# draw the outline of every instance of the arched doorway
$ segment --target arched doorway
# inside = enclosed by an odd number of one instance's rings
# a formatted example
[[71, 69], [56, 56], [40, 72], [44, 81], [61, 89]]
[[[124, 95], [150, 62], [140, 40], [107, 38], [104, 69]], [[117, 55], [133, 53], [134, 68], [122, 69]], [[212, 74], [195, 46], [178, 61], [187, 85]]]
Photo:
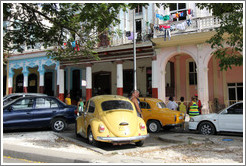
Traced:
[[28, 78], [28, 92], [33, 93], [37, 93], [37, 75], [33, 73], [29, 75]]
[[191, 97], [195, 94], [197, 93], [198, 84], [197, 77], [197, 66], [195, 60], [189, 55], [185, 53], [180, 53], [174, 55], [170, 57], [164, 66], [165, 68], [165, 81], [166, 101], [171, 96], [175, 97], [175, 101], [179, 101], [180, 97], [184, 97], [186, 102], [189, 102]]
[[53, 72], [46, 72], [44, 78], [44, 93], [50, 96], [54, 96], [54, 92], [52, 88], [53, 84]]
[[23, 74], [20, 74], [16, 76], [16, 88], [15, 93], [22, 93], [23, 91]]
[[96, 95], [111, 94], [111, 72], [100, 71], [102, 72], [93, 73], [93, 88], [92, 86], [93, 90], [92, 92], [94, 97]]

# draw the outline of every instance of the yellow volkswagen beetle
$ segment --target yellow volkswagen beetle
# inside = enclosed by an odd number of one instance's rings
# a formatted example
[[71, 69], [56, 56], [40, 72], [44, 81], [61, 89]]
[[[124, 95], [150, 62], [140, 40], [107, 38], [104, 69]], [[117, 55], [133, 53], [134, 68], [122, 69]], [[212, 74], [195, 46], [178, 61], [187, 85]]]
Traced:
[[140, 98], [140, 105], [142, 112], [143, 118], [147, 126], [149, 132], [159, 132], [162, 127], [171, 128], [176, 126], [180, 126], [184, 121], [184, 114], [178, 111], [167, 109], [163, 101], [159, 99], [153, 98]]
[[88, 139], [89, 143], [95, 146], [98, 146], [99, 142], [108, 142], [114, 144], [126, 144], [134, 142], [138, 146], [142, 146], [144, 142], [144, 139], [148, 137], [147, 129], [145, 123], [142, 118], [138, 117], [136, 110], [133, 103], [127, 98], [122, 96], [112, 95], [102, 95], [100, 96], [96, 96], [91, 98], [86, 104], [84, 112], [80, 112], [76, 120], [75, 128], [75, 132], [77, 136], [81, 135], [83, 137]]

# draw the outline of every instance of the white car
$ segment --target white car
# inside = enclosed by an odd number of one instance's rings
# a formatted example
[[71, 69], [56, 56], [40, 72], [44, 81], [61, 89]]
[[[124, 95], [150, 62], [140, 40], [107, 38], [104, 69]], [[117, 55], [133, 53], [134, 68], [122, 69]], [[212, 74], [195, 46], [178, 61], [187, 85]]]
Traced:
[[238, 102], [224, 109], [218, 113], [208, 114], [191, 117], [189, 123], [189, 130], [196, 130], [205, 135], [211, 135], [216, 133], [217, 132], [225, 131], [226, 132], [243, 132], [243, 102]]

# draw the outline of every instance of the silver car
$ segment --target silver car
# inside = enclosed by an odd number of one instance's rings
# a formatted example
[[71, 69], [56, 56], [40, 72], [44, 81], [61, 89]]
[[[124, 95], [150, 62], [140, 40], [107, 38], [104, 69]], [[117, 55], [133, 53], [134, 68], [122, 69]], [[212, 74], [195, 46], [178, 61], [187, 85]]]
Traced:
[[18, 98], [28, 96], [48, 96], [46, 94], [38, 93], [14, 93], [4, 96], [3, 101], [3, 106]]

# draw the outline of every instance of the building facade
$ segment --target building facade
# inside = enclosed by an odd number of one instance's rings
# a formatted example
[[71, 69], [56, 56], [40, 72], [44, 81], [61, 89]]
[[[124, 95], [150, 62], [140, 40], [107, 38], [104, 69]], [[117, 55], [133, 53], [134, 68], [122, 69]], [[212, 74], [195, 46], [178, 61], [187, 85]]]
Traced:
[[[133, 30], [133, 20], [136, 23], [137, 41], [136, 49], [137, 51], [137, 87], [140, 91], [142, 96], [154, 97], [167, 101], [169, 96], [174, 96], [177, 101], [182, 95], [188, 103], [192, 95], [197, 94], [202, 102], [204, 113], [215, 111], [236, 101], [243, 100], [243, 67], [234, 67], [225, 71], [220, 71], [218, 61], [213, 55], [214, 50], [205, 41], [215, 34], [214, 29], [219, 26], [219, 21], [215, 18], [206, 10], [199, 10], [194, 3], [185, 3], [173, 4], [169, 9], [157, 8], [152, 2], [147, 8], [139, 7], [135, 12], [135, 21], [133, 18], [133, 11], [123, 12], [122, 10], [119, 15], [121, 22], [118, 26], [112, 28], [112, 30], [120, 30], [123, 35], [116, 35], [107, 40], [102, 36], [102, 40], [95, 49], [101, 60], [87, 59], [82, 57], [76, 61], [55, 61], [47, 57], [44, 49], [28, 50], [22, 54], [16, 54], [10, 57], [6, 66], [5, 74], [6, 86], [6, 94], [20, 92], [38, 92], [56, 96], [63, 100], [67, 93], [71, 93], [71, 95], [74, 105], [80, 96], [87, 100], [93, 96], [103, 94], [115, 94], [128, 96], [133, 87], [133, 49], [132, 40], [129, 40], [125, 33]], [[164, 20], [164, 16], [172, 16], [178, 13], [183, 13], [171, 21]]]

